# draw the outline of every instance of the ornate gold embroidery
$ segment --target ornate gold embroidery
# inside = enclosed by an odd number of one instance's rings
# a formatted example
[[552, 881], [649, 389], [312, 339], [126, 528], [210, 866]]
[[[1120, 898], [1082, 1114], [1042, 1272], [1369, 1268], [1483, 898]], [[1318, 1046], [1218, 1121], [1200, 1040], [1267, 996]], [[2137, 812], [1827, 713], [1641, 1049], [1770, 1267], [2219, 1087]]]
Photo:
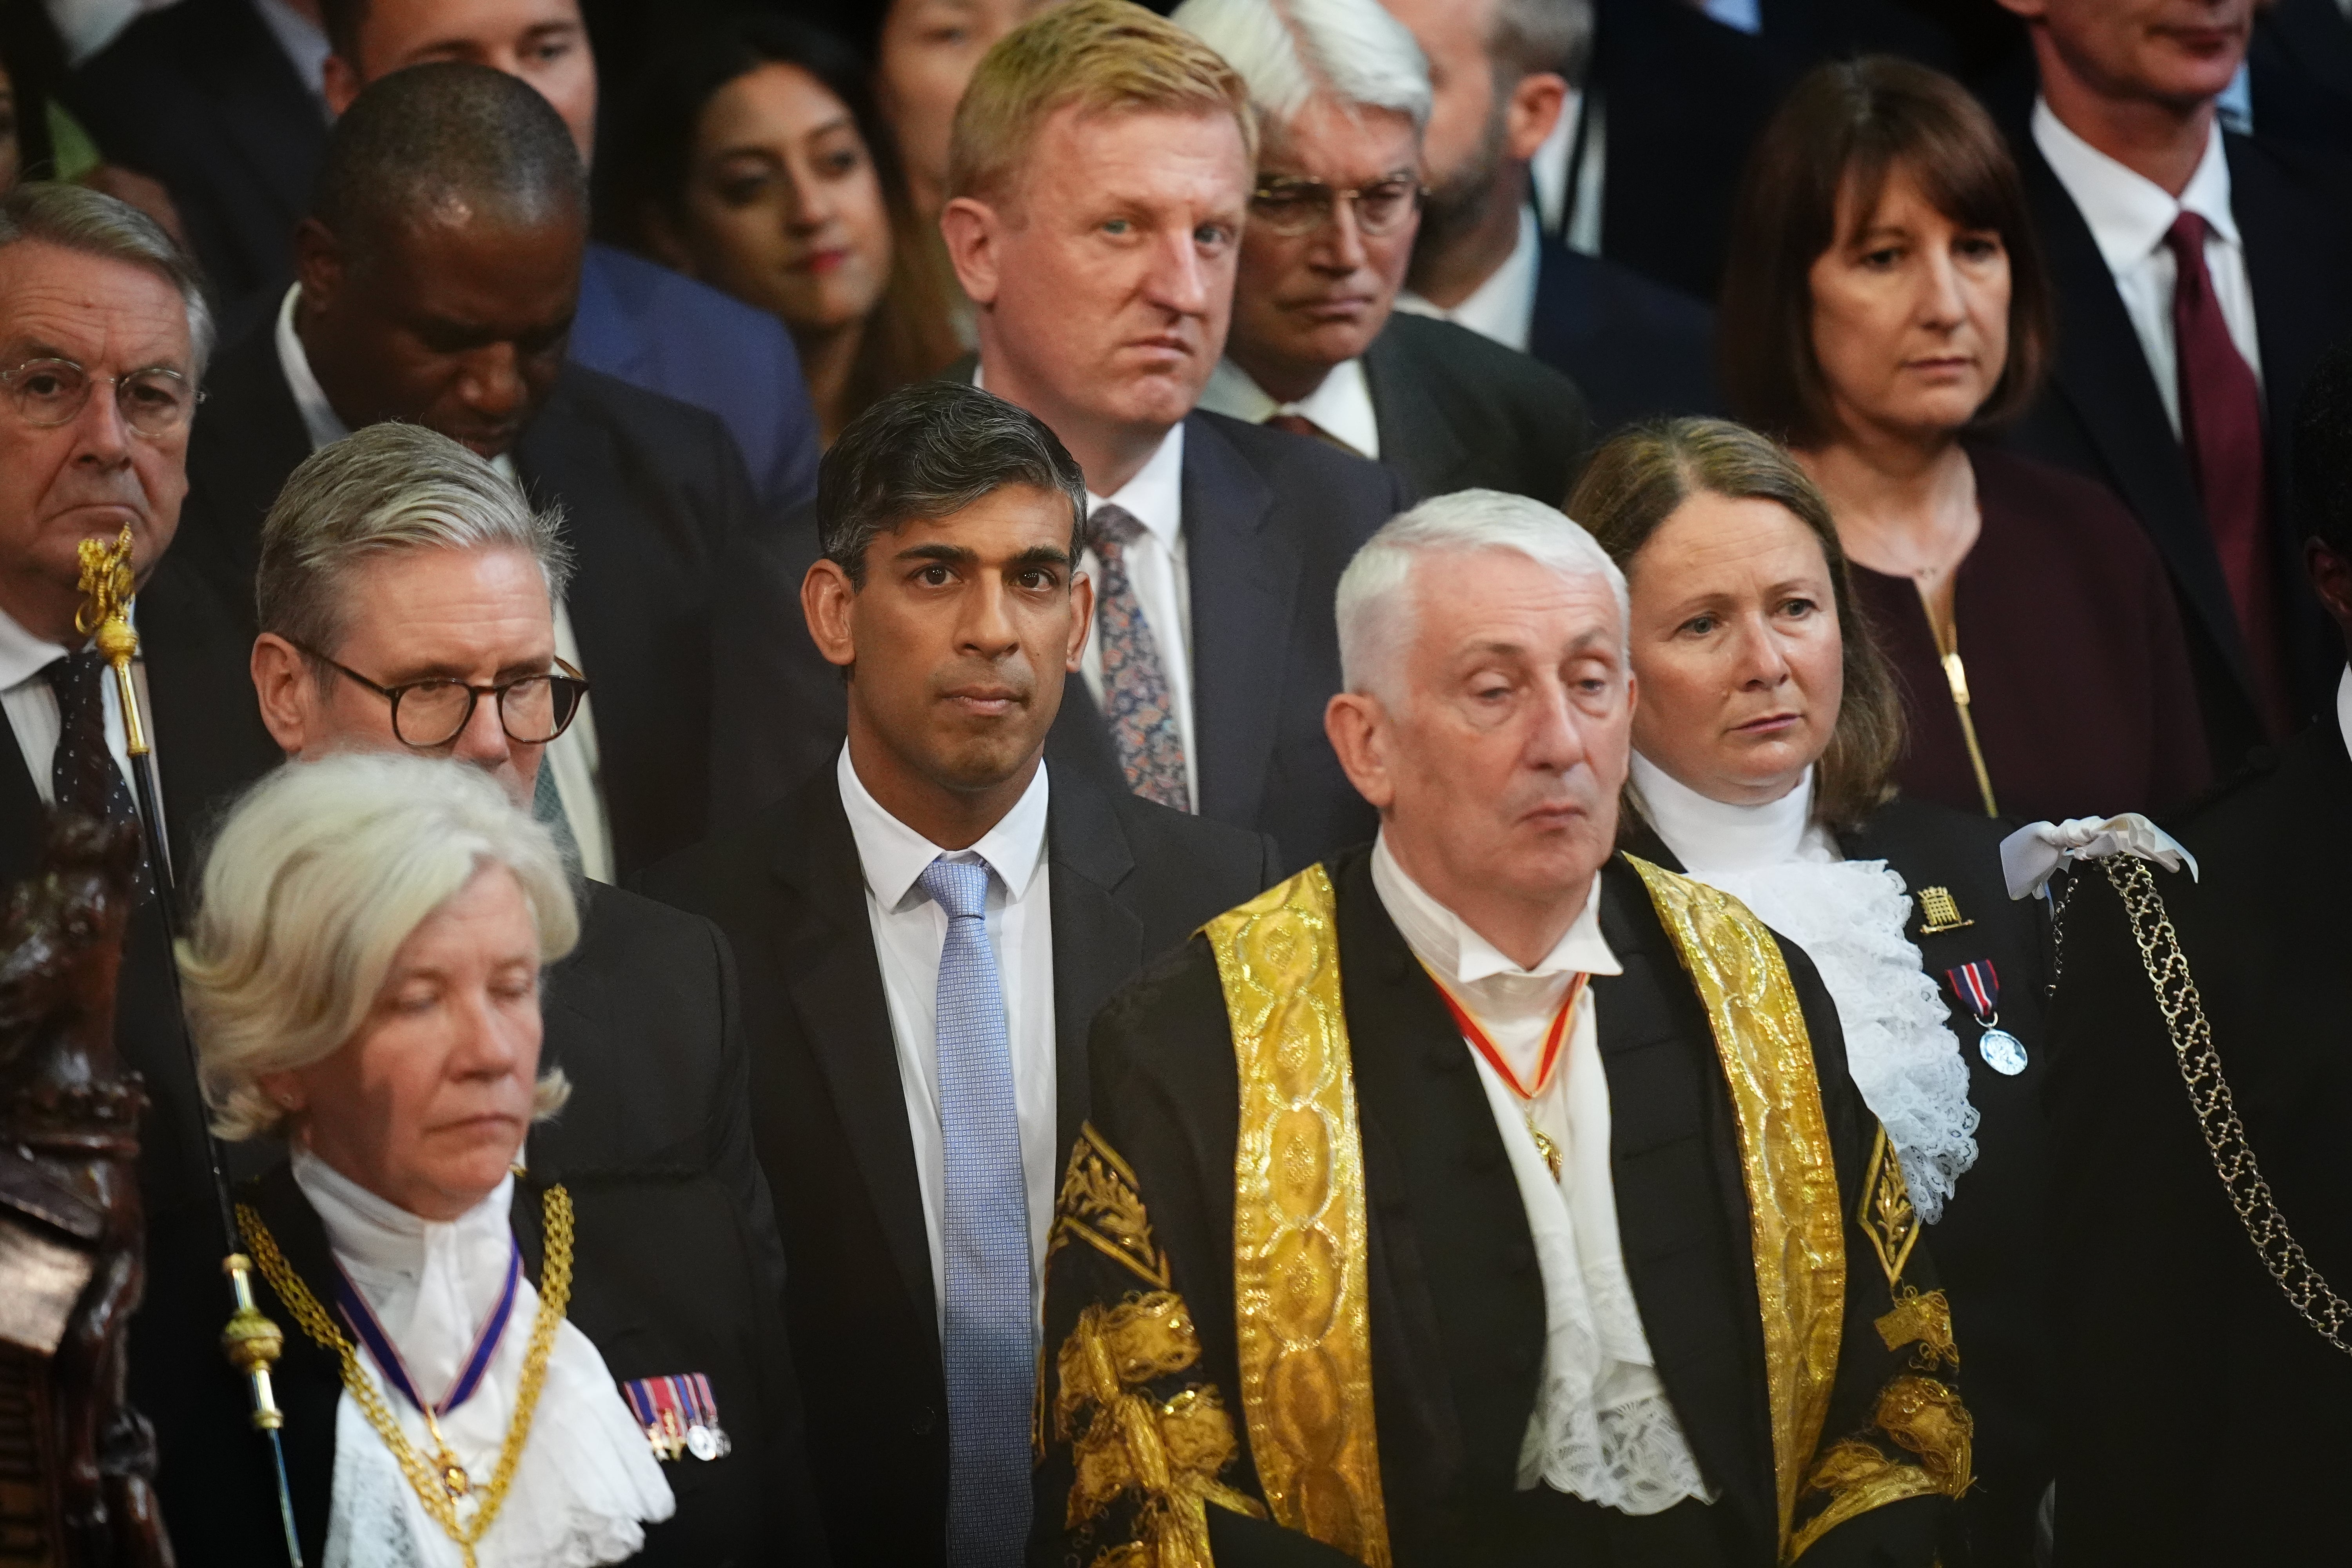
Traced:
[[1896, 1459], [1868, 1440], [1843, 1439], [1825, 1449], [1808, 1480], [1808, 1490], [1829, 1493], [1830, 1502], [1796, 1532], [1782, 1561], [1791, 1563], [1836, 1526], [1870, 1510], [1921, 1495], [1962, 1496], [1972, 1483], [1972, 1418], [1950, 1386], [1930, 1378], [1905, 1375], [1891, 1381], [1883, 1391], [1874, 1417], [1877, 1427], [1921, 1460], [1917, 1465]]
[[1933, 1371], [1939, 1363], [1957, 1371], [1961, 1360], [1952, 1331], [1948, 1302], [1943, 1290], [1921, 1293], [1906, 1286], [1896, 1294], [1891, 1310], [1876, 1319], [1874, 1325], [1890, 1352], [1916, 1342], [1923, 1348], [1914, 1358], [1914, 1365], [1920, 1371]]
[[1796, 1504], [1826, 1419], [1840, 1352], [1846, 1268], [1836, 1172], [1803, 1015], [1775, 939], [1737, 900], [1630, 856], [1706, 1008], [1736, 1112], [1765, 1347], [1778, 1499], [1779, 1540], [1789, 1557]]
[[1379, 1568], [1390, 1562], [1372, 1403], [1363, 1164], [1338, 959], [1334, 889], [1318, 865], [1204, 927], [1216, 958], [1234, 1045], [1240, 1095], [1235, 1173], [1234, 1293], [1242, 1400], [1259, 1481], [1275, 1520]]
[[1876, 1253], [1891, 1289], [1900, 1293], [1902, 1272], [1920, 1235], [1921, 1226], [1908, 1194], [1899, 1159], [1882, 1125], [1877, 1130], [1863, 1184], [1863, 1197], [1856, 1219]]
[[1130, 1296], [1117, 1307], [1087, 1306], [1057, 1355], [1058, 1390], [1054, 1415], [1056, 1438], [1073, 1445], [1074, 1475], [1066, 1523], [1075, 1530], [1100, 1517], [1126, 1491], [1140, 1492], [1133, 1538], [1097, 1553], [1093, 1568], [1213, 1568], [1204, 1507], [1210, 1502], [1263, 1518], [1258, 1502], [1216, 1479], [1237, 1452], [1232, 1424], [1214, 1388], [1191, 1387], [1162, 1403], [1150, 1396], [1148, 1384], [1195, 1364], [1201, 1352], [1198, 1339], [1181, 1298], [1169, 1291]]
[[1048, 1263], [1073, 1237], [1084, 1241], [1149, 1284], [1164, 1290], [1172, 1284], [1168, 1260], [1152, 1237], [1148, 1215], [1132, 1170], [1089, 1122], [1083, 1125], [1065, 1172], [1046, 1255]]

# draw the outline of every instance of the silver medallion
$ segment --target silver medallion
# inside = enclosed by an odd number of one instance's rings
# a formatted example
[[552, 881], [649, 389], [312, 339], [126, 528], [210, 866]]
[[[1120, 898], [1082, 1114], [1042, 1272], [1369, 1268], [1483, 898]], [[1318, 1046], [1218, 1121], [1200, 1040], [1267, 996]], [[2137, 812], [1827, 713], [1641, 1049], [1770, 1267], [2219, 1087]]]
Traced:
[[2029, 1063], [2025, 1047], [2013, 1034], [1997, 1027], [1988, 1027], [1981, 1032], [1979, 1042], [1979, 1053], [1988, 1065], [2006, 1076], [2015, 1076], [2022, 1072]]
[[719, 1440], [709, 1426], [697, 1423], [688, 1428], [686, 1440], [688, 1449], [699, 1460], [708, 1461], [715, 1459], [720, 1452]]

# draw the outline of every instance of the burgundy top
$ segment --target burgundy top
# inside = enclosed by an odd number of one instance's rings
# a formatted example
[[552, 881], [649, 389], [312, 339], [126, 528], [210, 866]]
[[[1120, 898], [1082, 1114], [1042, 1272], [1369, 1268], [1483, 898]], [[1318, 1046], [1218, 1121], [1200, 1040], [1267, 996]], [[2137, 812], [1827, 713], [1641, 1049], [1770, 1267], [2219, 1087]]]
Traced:
[[[1968, 674], [1973, 721], [2001, 815], [2024, 820], [2169, 810], [2209, 782], [2208, 752], [2173, 593], [2161, 560], [2128, 511], [2099, 484], [2018, 454], [1970, 445], [1981, 521], [1980, 537], [1958, 569], [1955, 597], [1959, 650]], [[1925, 609], [1912, 581], [1852, 565], [1857, 605], [1898, 677], [1909, 737], [1897, 778], [1904, 794], [1974, 812], [1983, 805]]]

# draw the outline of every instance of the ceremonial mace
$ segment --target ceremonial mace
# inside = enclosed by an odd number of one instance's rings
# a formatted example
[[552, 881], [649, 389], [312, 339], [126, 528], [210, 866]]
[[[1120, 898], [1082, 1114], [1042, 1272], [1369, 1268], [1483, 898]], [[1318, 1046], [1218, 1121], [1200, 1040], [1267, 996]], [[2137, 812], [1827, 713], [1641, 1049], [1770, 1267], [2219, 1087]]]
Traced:
[[[133, 532], [127, 523], [111, 548], [94, 539], [79, 543], [79, 589], [86, 598], [75, 623], [114, 671], [132, 784], [144, 832], [151, 871], [168, 937], [174, 947], [181, 933], [175, 880], [162, 822], [153, 761], [145, 735], [132, 666], [140, 642], [128, 615], [136, 586], [132, 560]], [[252, 1426], [266, 1437], [270, 1452], [281, 1522], [290, 1568], [303, 1568], [280, 1435], [284, 1418], [275, 1398], [270, 1369], [283, 1349], [283, 1332], [256, 1304], [250, 1282], [252, 1262], [239, 1248], [221, 1146], [207, 1122], [202, 1131], [225, 1256], [222, 1267], [229, 1284], [234, 1310], [220, 1337], [224, 1354], [247, 1379]], [[176, 958], [168, 966], [173, 998], [194, 1081], [201, 1083], [201, 1068], [185, 1026]]]

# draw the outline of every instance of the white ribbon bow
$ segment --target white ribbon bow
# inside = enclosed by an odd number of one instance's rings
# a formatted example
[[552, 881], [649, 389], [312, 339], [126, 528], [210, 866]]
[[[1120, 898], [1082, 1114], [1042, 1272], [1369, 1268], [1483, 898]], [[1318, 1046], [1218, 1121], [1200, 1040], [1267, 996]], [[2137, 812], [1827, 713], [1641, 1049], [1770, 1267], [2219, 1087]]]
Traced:
[[2120, 852], [2155, 862], [2169, 871], [2178, 871], [2185, 864], [2193, 880], [2199, 876], [2195, 856], [2144, 816], [2129, 813], [2105, 819], [2084, 817], [2060, 823], [2038, 822], [2018, 830], [2000, 843], [2000, 857], [2010, 895], [2014, 900], [2041, 894], [2054, 872], [2070, 861], [2104, 859]]

